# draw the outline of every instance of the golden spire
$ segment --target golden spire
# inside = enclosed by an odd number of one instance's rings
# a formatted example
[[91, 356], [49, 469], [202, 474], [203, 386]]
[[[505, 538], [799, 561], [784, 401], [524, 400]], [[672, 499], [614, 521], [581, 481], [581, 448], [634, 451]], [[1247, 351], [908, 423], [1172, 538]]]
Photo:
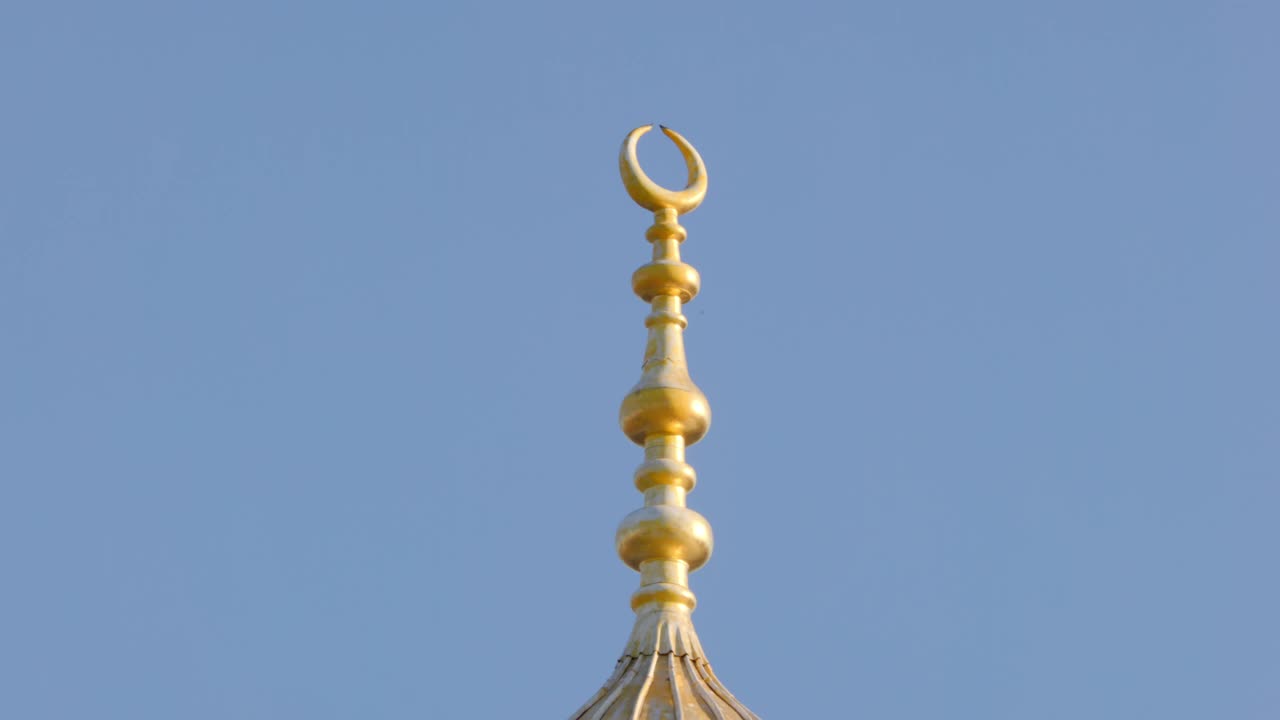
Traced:
[[636, 154], [637, 141], [653, 127], [645, 125], [630, 132], [624, 141], [619, 161], [623, 183], [633, 200], [654, 213], [655, 222], [645, 233], [653, 248], [653, 260], [632, 275], [632, 290], [653, 309], [645, 321], [648, 333], [641, 378], [621, 402], [620, 422], [623, 431], [633, 442], [644, 447], [644, 461], [633, 474], [636, 488], [644, 494], [644, 506], [623, 519], [616, 533], [616, 547], [623, 562], [640, 573], [642, 583], [630, 600], [637, 617], [629, 639], [610, 679], [570, 720], [613, 720], [661, 717], [677, 720], [759, 720], [717, 680], [702, 650], [690, 618], [697, 601], [688, 584], [688, 573], [704, 565], [712, 554], [713, 540], [710, 525], [702, 515], [686, 507], [686, 495], [697, 482], [693, 468], [685, 461], [685, 448], [701, 439], [710, 425], [710, 409], [705, 397], [689, 376], [683, 344], [683, 330], [688, 324], [681, 307], [698, 293], [701, 281], [696, 269], [680, 260], [679, 247], [688, 235], [677, 219], [700, 205], [707, 190], [707, 171], [697, 151], [679, 134], [663, 126], [662, 131], [679, 147], [688, 168], [688, 186], [682, 191], [671, 191], [653, 183], [641, 169]]

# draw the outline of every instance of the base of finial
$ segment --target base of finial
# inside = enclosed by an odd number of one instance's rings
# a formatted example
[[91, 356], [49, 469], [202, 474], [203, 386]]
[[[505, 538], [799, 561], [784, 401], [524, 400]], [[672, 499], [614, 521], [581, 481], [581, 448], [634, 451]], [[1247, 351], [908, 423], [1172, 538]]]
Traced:
[[700, 660], [704, 655], [688, 609], [679, 605], [654, 603], [639, 609], [631, 634], [623, 650], [623, 657], [637, 657], [655, 654], [673, 654], [677, 656], [690, 656]]
[[720, 682], [705, 658], [688, 610], [679, 605], [657, 605], [643, 608], [637, 613], [635, 626], [612, 675], [603, 686], [570, 720], [616, 720], [651, 717], [652, 711], [670, 708], [670, 713], [660, 715], [681, 720], [760, 720], [757, 716], [741, 704]]

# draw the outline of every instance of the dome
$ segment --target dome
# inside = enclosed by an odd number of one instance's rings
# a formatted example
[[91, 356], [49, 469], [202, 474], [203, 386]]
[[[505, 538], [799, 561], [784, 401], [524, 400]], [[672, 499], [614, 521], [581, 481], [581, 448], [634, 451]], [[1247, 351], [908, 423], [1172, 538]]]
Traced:
[[600, 689], [570, 720], [760, 720], [734, 697], [717, 678], [702, 651], [689, 616], [678, 611], [658, 611], [641, 615], [627, 649], [617, 663], [612, 674]]

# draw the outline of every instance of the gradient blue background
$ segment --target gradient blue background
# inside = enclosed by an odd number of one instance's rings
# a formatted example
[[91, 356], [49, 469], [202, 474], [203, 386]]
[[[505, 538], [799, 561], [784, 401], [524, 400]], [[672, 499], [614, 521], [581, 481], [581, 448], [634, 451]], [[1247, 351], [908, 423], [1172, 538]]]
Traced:
[[[1280, 717], [1280, 337], [1279, 9], [1272, 2], [652, 3], [79, 3], [10, 3], [0, 14], [0, 716], [16, 719], [560, 718], [577, 708], [609, 674], [629, 628], [635, 576], [613, 556], [612, 529], [640, 500], [629, 478], [641, 455], [616, 429], [616, 404], [638, 376], [645, 307], [629, 293], [629, 272], [647, 259], [646, 216], [622, 192], [614, 158], [625, 132], [658, 121], [685, 132], [711, 167], [710, 197], [687, 221], [685, 257], [703, 272], [704, 292], [688, 309], [691, 368], [716, 412], [711, 434], [690, 453], [702, 481], [690, 500], [715, 526], [717, 555], [694, 579], [701, 636], [725, 683], [763, 718], [1257, 719]], [[640, 144], [650, 174], [673, 186], [684, 179], [676, 150], [657, 134]]]

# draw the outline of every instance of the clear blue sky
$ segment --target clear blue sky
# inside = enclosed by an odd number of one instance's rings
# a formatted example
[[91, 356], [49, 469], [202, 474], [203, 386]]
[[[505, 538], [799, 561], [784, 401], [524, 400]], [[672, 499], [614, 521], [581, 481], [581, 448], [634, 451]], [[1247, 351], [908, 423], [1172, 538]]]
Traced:
[[[617, 144], [633, 126], [662, 121], [691, 138], [711, 168], [708, 201], [689, 218], [685, 257], [703, 272], [703, 293], [688, 309], [690, 366], [716, 412], [711, 434], [689, 453], [702, 481], [689, 500], [716, 528], [717, 555], [693, 578], [701, 637], [726, 685], [764, 718], [1271, 720], [1280, 715], [1280, 336], [1280, 92], [1280, 11], [1270, 2], [650, 3], [87, 3], [13, 3], [0, 12], [0, 327], [0, 716], [24, 720], [157, 720], [566, 717], [606, 679], [629, 630], [635, 576], [614, 557], [612, 529], [641, 499], [629, 477], [641, 454], [615, 427], [618, 401], [638, 376], [645, 307], [629, 293], [629, 272], [647, 259], [646, 214], [627, 199], [616, 174]], [[673, 186], [683, 178], [675, 148], [654, 134], [640, 144], [650, 174]]]

